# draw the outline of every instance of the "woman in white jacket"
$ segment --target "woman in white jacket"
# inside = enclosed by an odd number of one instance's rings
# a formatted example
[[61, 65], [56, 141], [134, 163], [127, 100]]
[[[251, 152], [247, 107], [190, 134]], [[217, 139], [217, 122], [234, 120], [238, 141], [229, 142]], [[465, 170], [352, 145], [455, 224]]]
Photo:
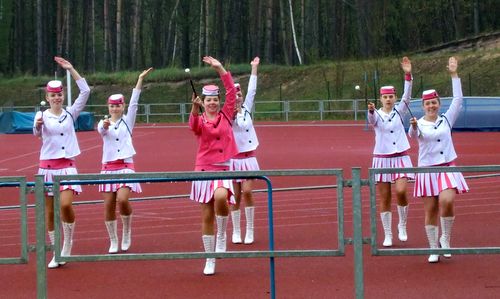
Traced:
[[[70, 62], [60, 57], [53, 58], [61, 67], [70, 72], [80, 91], [79, 95], [71, 107], [63, 108], [64, 94], [62, 82], [57, 80], [48, 82], [46, 88], [46, 99], [50, 107], [46, 110], [37, 112], [35, 116], [33, 131], [34, 135], [41, 138], [42, 142], [38, 174], [44, 175], [44, 182], [52, 182], [54, 175], [66, 175], [77, 174], [75, 159], [80, 153], [78, 142], [76, 136], [74, 124], [80, 113], [84, 108], [90, 94], [90, 89], [85, 79], [75, 70]], [[74, 195], [81, 193], [82, 189], [80, 185], [65, 185], [60, 187], [60, 205], [64, 239], [61, 256], [70, 256], [73, 243], [73, 236], [75, 221], [75, 216], [72, 204]], [[53, 203], [54, 197], [51, 189], [46, 196], [46, 219], [49, 238], [52, 245], [54, 245], [54, 214]], [[56, 268], [65, 263], [55, 263], [55, 253], [47, 268]]]
[[[424, 115], [421, 119], [412, 118], [409, 130], [409, 136], [418, 140], [419, 150], [418, 167], [445, 166], [454, 167], [457, 156], [453, 144], [451, 132], [453, 126], [459, 115], [463, 100], [460, 78], [457, 73], [458, 63], [455, 57], [450, 57], [448, 63], [448, 70], [451, 76], [453, 91], [453, 100], [448, 110], [442, 114], [438, 114], [441, 105], [438, 93], [434, 90], [423, 91], [422, 100]], [[455, 194], [469, 191], [463, 175], [459, 172], [443, 172], [441, 173], [417, 173], [415, 181], [414, 196], [423, 198], [425, 213], [425, 228], [430, 248], [438, 248], [438, 240], [442, 248], [450, 248], [451, 231], [454, 221], [454, 202]], [[428, 262], [434, 263], [439, 261], [439, 255], [429, 255]], [[442, 234], [439, 239], [438, 215], [440, 215]], [[445, 254], [444, 257], [451, 257], [451, 254]]]
[[[134, 89], [133, 89], [127, 113], [128, 114], [124, 115], [125, 105], [125, 97], [121, 94], [117, 94], [111, 95], [108, 99], [108, 109], [110, 116], [99, 122], [98, 127], [98, 131], [103, 140], [103, 152], [101, 174], [135, 173], [133, 157], [136, 153], [132, 141], [132, 133], [134, 128], [143, 79], [153, 68], [149, 68], [141, 73]], [[126, 252], [131, 245], [131, 232], [132, 208], [128, 200], [131, 191], [139, 193], [142, 192], [141, 187], [139, 183], [111, 183], [99, 185], [99, 191], [103, 194], [105, 209], [105, 224], [109, 235], [110, 241], [109, 253], [118, 253], [118, 241], [116, 211], [116, 203], [118, 202], [123, 227], [122, 230], [122, 236], [121, 249]]]
[[[379, 110], [375, 110], [375, 105], [369, 102], [368, 109], [368, 122], [373, 126], [375, 133], [375, 146], [373, 152], [372, 168], [391, 168], [412, 167], [412, 163], [408, 153], [410, 146], [405, 131], [403, 123], [403, 117], [408, 113], [412, 87], [411, 62], [406, 56], [401, 61], [401, 66], [405, 74], [404, 92], [400, 102], [396, 105], [396, 89], [392, 86], [385, 86], [380, 89], [380, 99], [382, 106]], [[413, 174], [405, 173], [395, 173], [393, 174], [378, 174], [376, 177], [377, 187], [380, 198], [380, 215], [384, 231], [384, 236], [383, 246], [392, 246], [392, 235], [391, 186], [393, 182], [396, 190], [397, 206], [399, 219], [398, 228], [398, 237], [400, 241], [407, 242], [407, 227], [408, 203], [406, 189], [408, 178], [414, 178]]]
[[[231, 166], [231, 170], [238, 171], [255, 171], [260, 169], [256, 156], [256, 150], [259, 144], [253, 123], [251, 112], [253, 108], [257, 85], [257, 71], [260, 61], [259, 57], [255, 57], [251, 63], [251, 74], [248, 86], [247, 94], [243, 103], [243, 95], [239, 84], [235, 84], [237, 95], [235, 118], [233, 125], [233, 131], [236, 144], [238, 148], [238, 154], [232, 159]], [[255, 208], [252, 193], [252, 184], [253, 180], [244, 180], [238, 179], [233, 182], [236, 204], [231, 206], [231, 215], [233, 226], [232, 243], [242, 243], [240, 223], [240, 205], [242, 197], [245, 203], [246, 231], [244, 242], [246, 244], [252, 244], [254, 241], [254, 220]]]

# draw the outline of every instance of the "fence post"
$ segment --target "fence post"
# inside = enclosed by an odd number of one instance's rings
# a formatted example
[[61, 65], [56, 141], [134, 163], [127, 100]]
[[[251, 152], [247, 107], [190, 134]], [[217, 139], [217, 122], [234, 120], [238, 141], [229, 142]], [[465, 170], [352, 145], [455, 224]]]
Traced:
[[181, 103], [180, 106], [181, 120], [183, 124], [185, 121], [186, 108], [185, 103]]
[[352, 183], [353, 205], [353, 236], [354, 258], [355, 299], [360, 299], [364, 298], [363, 256], [362, 222], [361, 199], [361, 168], [357, 167], [352, 168]]
[[321, 100], [320, 99], [319, 104], [320, 119], [322, 122], [323, 118], [324, 106], [324, 102]]
[[150, 104], [145, 104], [145, 109], [146, 119], [146, 123], [150, 124], [149, 123], [150, 109]]
[[45, 222], [45, 203], [44, 180], [44, 175], [36, 175], [35, 179], [36, 215], [36, 246], [37, 276], [37, 299], [43, 299], [47, 298], [47, 280], [46, 257], [45, 234], [46, 227]]

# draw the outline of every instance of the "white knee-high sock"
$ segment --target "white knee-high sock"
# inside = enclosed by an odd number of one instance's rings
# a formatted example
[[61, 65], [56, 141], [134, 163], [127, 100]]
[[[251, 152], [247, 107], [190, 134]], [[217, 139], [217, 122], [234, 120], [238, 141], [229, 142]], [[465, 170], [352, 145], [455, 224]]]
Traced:
[[380, 215], [384, 231], [384, 239], [383, 246], [392, 246], [392, 213], [390, 212], [381, 212]]
[[408, 211], [409, 205], [403, 206], [401, 206], [397, 205], [398, 214], [399, 218], [398, 229], [398, 237], [402, 242], [407, 241], [407, 231], [406, 226], [407, 228], [407, 223]]
[[215, 251], [218, 252], [224, 252], [226, 251], [227, 243], [226, 232], [227, 228], [228, 216], [224, 216], [216, 215], [217, 231], [216, 247]]
[[132, 214], [128, 215], [121, 215], [122, 223], [123, 227], [122, 228], [122, 236], [121, 249], [125, 251], [126, 251], [130, 248], [131, 244], [131, 232]]
[[117, 222], [116, 220], [113, 220], [109, 221], [105, 221], [105, 225], [107, 229], [110, 241], [110, 246], [108, 250], [108, 253], [117, 253], [118, 251], [118, 241], [117, 226]]
[[64, 239], [63, 243], [63, 247], [61, 252], [61, 256], [70, 256], [71, 254], [72, 247], [73, 243], [73, 239], [75, 224], [75, 222], [72, 223], [62, 222]]
[[255, 207], [253, 206], [248, 206], [250, 207], [245, 207], [246, 225], [246, 231], [244, 243], [247, 244], [252, 244], [254, 241], [254, 223]]

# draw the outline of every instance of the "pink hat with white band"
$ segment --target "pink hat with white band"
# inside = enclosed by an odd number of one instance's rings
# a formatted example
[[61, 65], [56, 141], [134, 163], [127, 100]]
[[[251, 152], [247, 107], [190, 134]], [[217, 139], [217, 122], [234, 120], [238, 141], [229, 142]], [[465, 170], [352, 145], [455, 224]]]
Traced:
[[391, 94], [396, 94], [396, 90], [394, 86], [382, 86], [380, 89], [380, 95]]
[[205, 96], [218, 96], [219, 94], [219, 87], [215, 85], [205, 85], [202, 90], [202, 94]]
[[53, 81], [49, 81], [46, 86], [46, 92], [50, 92], [55, 93], [61, 92], [63, 90], [63, 86], [61, 81], [57, 80], [51, 80]]
[[108, 104], [113, 104], [117, 105], [120, 104], [124, 104], [124, 96], [121, 94], [112, 94], [108, 99]]
[[439, 96], [436, 90], [432, 89], [431, 90], [427, 90], [423, 91], [422, 95], [422, 99], [423, 101], [432, 99], [437, 98], [439, 98]]

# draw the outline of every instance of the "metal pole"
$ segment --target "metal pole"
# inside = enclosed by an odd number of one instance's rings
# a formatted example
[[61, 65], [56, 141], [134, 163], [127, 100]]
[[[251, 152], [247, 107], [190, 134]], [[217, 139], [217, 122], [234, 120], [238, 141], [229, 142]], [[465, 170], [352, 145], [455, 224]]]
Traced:
[[[272, 193], [273, 191], [271, 182], [269, 178], [264, 177], [267, 184], [268, 194], [268, 211], [269, 233], [269, 250], [274, 252], [274, 234], [273, 213], [273, 202]], [[274, 257], [270, 256], [270, 298], [274, 299], [276, 298], [275, 281], [275, 268]]]
[[36, 175], [35, 179], [36, 215], [36, 249], [37, 271], [37, 299], [43, 299], [47, 298], [47, 288], [46, 257], [45, 234], [46, 227], [45, 222], [45, 203], [44, 180], [44, 175]]
[[361, 170], [358, 166], [357, 168], [352, 168], [352, 180], [353, 208], [353, 236], [354, 256], [354, 260], [355, 298], [360, 299], [364, 298], [364, 289], [363, 266], [363, 251], [362, 228], [362, 221], [361, 198], [361, 178], [360, 174]]

